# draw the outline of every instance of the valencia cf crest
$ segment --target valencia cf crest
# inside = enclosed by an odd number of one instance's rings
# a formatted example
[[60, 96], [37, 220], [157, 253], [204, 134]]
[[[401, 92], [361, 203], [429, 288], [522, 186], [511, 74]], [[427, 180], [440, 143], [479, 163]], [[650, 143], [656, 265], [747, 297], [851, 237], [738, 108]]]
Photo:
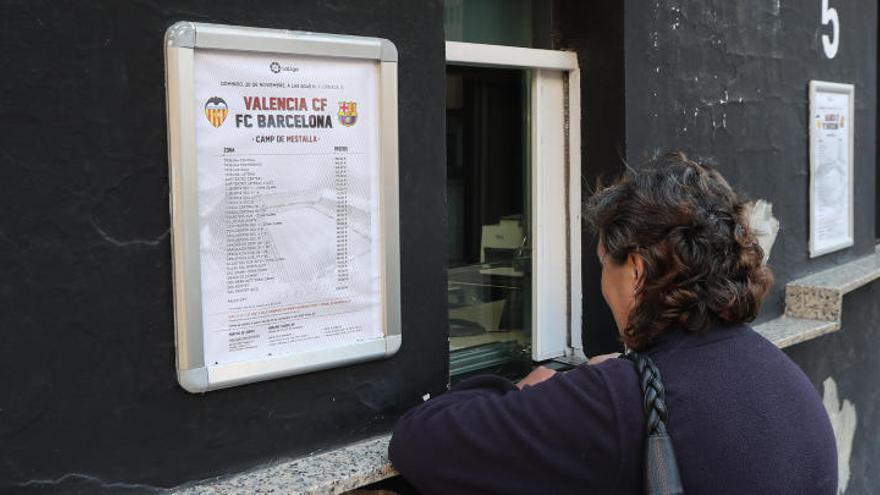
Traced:
[[228, 107], [225, 101], [219, 97], [211, 97], [206, 103], [204, 109], [206, 117], [213, 127], [218, 128], [223, 124], [228, 113]]
[[339, 102], [338, 120], [344, 127], [351, 127], [357, 122], [357, 113], [356, 102], [351, 101], [349, 102]]

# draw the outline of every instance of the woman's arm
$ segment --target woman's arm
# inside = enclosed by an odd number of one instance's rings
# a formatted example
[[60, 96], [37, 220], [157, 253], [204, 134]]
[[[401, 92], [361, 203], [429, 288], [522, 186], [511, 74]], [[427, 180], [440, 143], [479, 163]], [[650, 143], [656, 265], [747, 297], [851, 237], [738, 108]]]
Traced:
[[563, 374], [558, 374], [534, 386], [527, 386], [520, 390], [512, 383], [499, 377], [483, 376], [464, 381], [452, 390], [417, 407], [405, 415], [396, 426], [389, 449], [392, 462], [406, 479], [424, 493], [562, 493], [611, 490], [619, 470], [621, 456], [615, 411], [603, 379], [591, 366], [584, 366]]

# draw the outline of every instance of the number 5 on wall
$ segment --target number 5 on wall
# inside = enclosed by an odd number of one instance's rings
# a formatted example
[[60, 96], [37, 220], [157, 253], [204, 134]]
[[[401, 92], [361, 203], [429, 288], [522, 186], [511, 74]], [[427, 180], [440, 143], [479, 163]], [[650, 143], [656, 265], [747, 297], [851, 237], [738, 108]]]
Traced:
[[833, 23], [833, 38], [826, 34], [822, 34], [822, 42], [825, 54], [827, 58], [832, 59], [836, 56], [839, 44], [840, 24], [837, 11], [833, 8], [829, 8], [829, 0], [822, 0], [821, 22], [823, 26]]

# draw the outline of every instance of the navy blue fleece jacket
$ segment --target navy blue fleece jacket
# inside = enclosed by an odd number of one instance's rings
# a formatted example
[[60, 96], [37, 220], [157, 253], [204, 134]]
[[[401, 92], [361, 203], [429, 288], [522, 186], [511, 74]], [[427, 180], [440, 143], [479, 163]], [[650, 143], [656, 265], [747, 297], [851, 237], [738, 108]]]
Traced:
[[[570, 493], [641, 494], [644, 427], [640, 389], [632, 362], [614, 358], [598, 365], [584, 365], [520, 391], [509, 380], [485, 375], [464, 381], [450, 391], [411, 410], [396, 425], [389, 449], [391, 460], [400, 473], [422, 493], [566, 494]], [[837, 486], [837, 462], [835, 442], [829, 420], [817, 392], [799, 368], [775, 346], [746, 326], [714, 329], [700, 336], [674, 331], [645, 352], [658, 364], [667, 393], [669, 428], [687, 494], [835, 494]]]

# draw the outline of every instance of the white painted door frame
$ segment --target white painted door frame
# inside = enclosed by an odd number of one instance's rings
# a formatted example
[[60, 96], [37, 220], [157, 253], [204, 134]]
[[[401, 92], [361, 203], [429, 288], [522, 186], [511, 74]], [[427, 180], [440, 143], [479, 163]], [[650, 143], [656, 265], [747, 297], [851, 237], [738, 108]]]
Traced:
[[582, 316], [581, 232], [580, 75], [576, 54], [572, 52], [446, 41], [446, 59], [448, 64], [531, 70], [531, 117], [530, 128], [531, 150], [531, 179], [532, 299], [532, 330], [533, 360], [540, 361], [561, 357], [583, 356], [583, 344], [581, 336]]

